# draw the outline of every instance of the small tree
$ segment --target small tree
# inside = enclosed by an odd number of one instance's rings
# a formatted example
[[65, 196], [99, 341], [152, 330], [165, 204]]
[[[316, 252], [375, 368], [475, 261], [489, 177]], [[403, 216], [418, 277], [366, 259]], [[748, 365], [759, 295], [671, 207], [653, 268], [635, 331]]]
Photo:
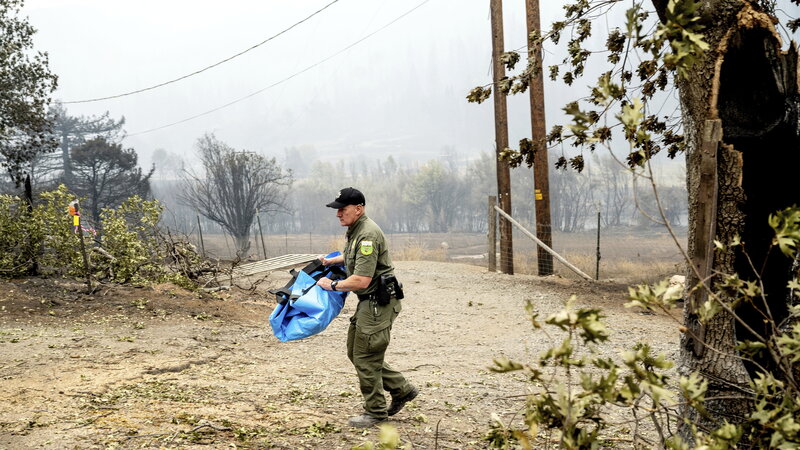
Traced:
[[220, 225], [234, 236], [239, 257], [247, 256], [250, 245], [250, 231], [257, 212], [274, 212], [285, 209], [286, 190], [292, 183], [292, 174], [279, 166], [274, 158], [269, 159], [251, 152], [238, 152], [211, 134], [207, 134], [198, 140], [197, 146], [199, 159], [202, 165], [203, 175], [196, 175], [190, 170], [185, 171], [181, 200], [185, 205], [194, 207], [203, 216]]
[[95, 224], [99, 224], [100, 218], [100, 213], [103, 208], [115, 208], [133, 195], [148, 197], [150, 190], [149, 181], [154, 169], [145, 175], [137, 165], [137, 155], [134, 149], [123, 149], [121, 144], [111, 143], [102, 138], [96, 138], [72, 149], [71, 156], [72, 161], [73, 179], [72, 187], [76, 194], [87, 199], [85, 205], [90, 212]]

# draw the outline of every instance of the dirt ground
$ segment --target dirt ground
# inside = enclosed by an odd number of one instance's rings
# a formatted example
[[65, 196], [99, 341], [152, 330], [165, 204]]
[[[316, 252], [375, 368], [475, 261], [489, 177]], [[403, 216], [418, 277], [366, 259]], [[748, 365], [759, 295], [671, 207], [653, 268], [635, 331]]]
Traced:
[[[356, 301], [350, 296], [342, 313], [318, 336], [283, 344], [272, 335], [267, 319], [276, 302], [267, 292], [252, 294], [237, 290], [201, 295], [170, 285], [141, 288], [108, 285], [89, 297], [80, 282], [54, 279], [26, 279], [0, 284], [0, 449], [43, 448], [216, 448], [345, 449], [377, 440], [378, 429], [361, 430], [347, 427], [347, 418], [362, 411], [356, 378], [345, 351], [346, 329]], [[578, 304], [604, 308], [613, 337], [603, 351], [611, 355], [638, 340], [650, 343], [656, 351], [675, 357], [679, 335], [676, 323], [666, 318], [624, 308], [625, 286], [521, 275], [490, 274], [480, 267], [453, 263], [404, 261], [397, 263], [397, 276], [406, 285], [402, 311], [395, 325], [387, 360], [420, 388], [421, 394], [390, 422], [397, 428], [405, 448], [486, 448], [485, 436], [493, 412], [507, 421], [518, 415], [529, 387], [519, 374], [494, 374], [487, 369], [498, 355], [527, 363], [553, 342], [542, 333], [532, 331], [523, 306], [529, 299], [543, 318], [559, 310], [570, 295], [578, 295]], [[280, 286], [290, 277], [284, 269], [271, 275], [265, 286]]]

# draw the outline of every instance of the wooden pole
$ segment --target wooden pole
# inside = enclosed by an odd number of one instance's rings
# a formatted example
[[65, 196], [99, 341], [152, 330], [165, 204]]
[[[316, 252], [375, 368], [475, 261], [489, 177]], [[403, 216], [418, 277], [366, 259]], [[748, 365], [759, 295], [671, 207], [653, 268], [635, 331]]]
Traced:
[[[505, 77], [505, 68], [501, 60], [501, 56], [504, 52], [504, 44], [502, 6], [502, 0], [490, 0], [492, 39], [492, 64], [493, 68], [495, 127], [496, 145], [497, 188], [500, 207], [510, 216], [512, 210], [511, 201], [510, 166], [508, 162], [499, 160], [500, 155], [508, 146], [507, 95], [499, 90], [500, 83]], [[512, 226], [510, 222], [501, 217], [500, 222], [500, 264], [501, 272], [508, 274], [514, 274], [513, 259]]]
[[80, 248], [84, 264], [84, 268], [86, 273], [87, 293], [91, 294], [93, 289], [92, 285], [91, 274], [91, 268], [88, 254], [86, 248], [81, 221], [80, 214], [76, 216], [77, 232], [79, 236]]
[[257, 214], [257, 221], [259, 229], [260, 238], [262, 246], [263, 253], [264, 255], [264, 259], [267, 259], [267, 252], [265, 244], [263, 235], [263, 231], [260, 219], [260, 215], [258, 214]]
[[496, 272], [497, 267], [496, 262], [496, 245], [497, 223], [497, 214], [495, 211], [495, 207], [497, 203], [496, 196], [488, 196], [488, 213], [487, 217], [488, 231], [487, 235], [488, 243], [487, 258], [488, 256], [488, 271], [493, 273]]
[[596, 273], [595, 280], [599, 280], [599, 271], [601, 255], [600, 246], [600, 232], [601, 218], [601, 214], [598, 210], [597, 217], [597, 229], [596, 252]]
[[201, 256], [205, 258], [205, 253], [204, 242], [201, 224], [199, 215], [200, 214], [196, 215], [199, 233], [200, 238], [201, 250]]
[[[529, 58], [534, 58], [537, 70], [530, 79], [529, 90], [531, 110], [532, 142], [534, 154], [534, 185], [536, 220], [536, 233], [538, 238], [552, 249], [551, 220], [550, 209], [548, 155], [546, 140], [546, 125], [544, 103], [544, 85], [543, 80], [541, 46], [530, 39], [531, 33], [538, 33], [540, 29], [540, 17], [539, 0], [526, 0], [526, 8]], [[540, 246], [537, 249], [538, 272], [540, 276], [552, 275], [553, 271], [553, 257]]]

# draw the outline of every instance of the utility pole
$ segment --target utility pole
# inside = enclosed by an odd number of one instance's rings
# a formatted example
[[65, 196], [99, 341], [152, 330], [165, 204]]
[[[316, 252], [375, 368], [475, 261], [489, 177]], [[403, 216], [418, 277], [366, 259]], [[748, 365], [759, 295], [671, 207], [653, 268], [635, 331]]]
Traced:
[[[532, 142], [534, 154], [534, 187], [536, 226], [536, 235], [543, 243], [552, 248], [551, 222], [549, 190], [548, 157], [546, 141], [546, 130], [541, 45], [532, 41], [530, 37], [533, 32], [540, 33], [540, 17], [539, 0], [526, 0], [526, 8], [529, 58], [535, 58], [535, 64], [539, 69], [530, 79], [529, 90], [531, 110], [532, 134]], [[541, 247], [537, 245], [538, 275], [544, 276], [553, 274], [553, 257]]]
[[[505, 78], [505, 68], [500, 56], [504, 53], [504, 43], [502, 9], [502, 0], [490, 0], [492, 39], [492, 56], [495, 123], [497, 181], [499, 205], [502, 210], [511, 215], [511, 201], [510, 166], [508, 162], [499, 160], [500, 153], [508, 147], [508, 128], [506, 95], [499, 90], [500, 81]], [[514, 274], [513, 264], [512, 224], [502, 216], [499, 223], [500, 233], [500, 271], [507, 274]]]

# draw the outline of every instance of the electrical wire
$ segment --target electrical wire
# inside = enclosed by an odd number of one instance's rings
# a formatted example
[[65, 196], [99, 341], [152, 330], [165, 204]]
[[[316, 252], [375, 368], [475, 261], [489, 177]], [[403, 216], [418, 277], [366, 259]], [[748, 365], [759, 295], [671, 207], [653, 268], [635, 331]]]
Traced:
[[148, 87], [120, 94], [83, 100], [63, 101], [62, 104], [74, 104], [94, 102], [124, 97], [156, 89], [185, 79], [204, 72], [208, 70], [228, 62], [265, 44], [284, 34], [322, 12], [340, 0], [334, 0], [305, 18], [274, 35], [242, 51], [220, 61], [208, 66], [183, 76], [167, 81]]
[[[291, 122], [291, 123], [285, 126], [280, 134], [276, 135], [274, 139], [279, 140], [291, 133], [293, 126], [301, 120], [309, 110], [309, 108], [304, 108]], [[371, 28], [379, 12], [389, 0], [383, 0], [383, 1], [374, 12], [367, 25], [366, 25], [359, 34], [362, 38], [369, 28]], [[311, 102], [315, 101], [319, 95], [319, 91], [317, 91], [312, 98]], [[293, 69], [296, 69], [299, 64], [296, 63]]]
[[250, 98], [292, 79], [328, 61], [341, 54], [392, 25], [421, 7], [432, 0], [424, 0], [423, 2], [371, 33], [366, 35], [358, 40], [337, 52], [285, 78], [256, 91], [220, 106], [215, 108], [178, 121], [161, 126], [126, 135], [129, 137], [140, 135], [156, 131], [187, 122], [223, 109]]

